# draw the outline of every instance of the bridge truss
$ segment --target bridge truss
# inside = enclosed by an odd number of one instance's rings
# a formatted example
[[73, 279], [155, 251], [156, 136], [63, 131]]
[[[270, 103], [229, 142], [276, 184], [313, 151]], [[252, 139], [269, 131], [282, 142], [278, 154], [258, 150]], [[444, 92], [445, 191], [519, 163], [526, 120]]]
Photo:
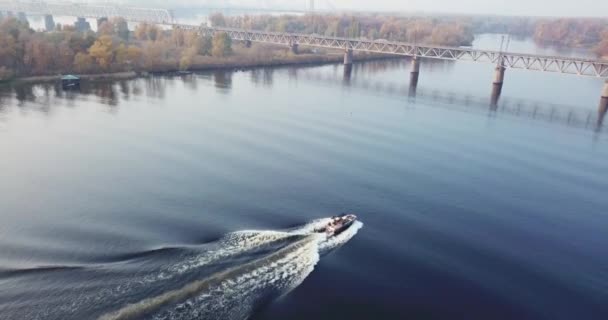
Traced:
[[286, 45], [298, 45], [376, 53], [447, 60], [481, 62], [492, 63], [509, 68], [597, 77], [608, 77], [608, 61], [565, 57], [515, 53], [464, 48], [432, 46], [409, 43], [328, 37], [317, 35], [279, 33], [225, 28], [213, 28], [204, 26], [176, 25], [174, 26], [183, 29], [197, 30], [202, 34], [213, 36], [217, 32], [225, 32], [234, 40], [258, 42]]

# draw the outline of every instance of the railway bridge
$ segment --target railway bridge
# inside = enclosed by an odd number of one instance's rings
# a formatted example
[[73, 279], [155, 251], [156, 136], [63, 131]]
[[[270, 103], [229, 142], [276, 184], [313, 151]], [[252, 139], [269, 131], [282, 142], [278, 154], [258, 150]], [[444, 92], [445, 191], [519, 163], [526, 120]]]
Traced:
[[[307, 46], [343, 50], [344, 58], [345, 72], [350, 72], [353, 61], [353, 52], [357, 51], [411, 57], [410, 85], [415, 91], [419, 78], [421, 60], [426, 59], [436, 59], [456, 61], [467, 61], [487, 63], [495, 65], [492, 86], [491, 104], [495, 106], [500, 96], [505, 78], [506, 69], [521, 69], [540, 72], [549, 72], [588, 77], [608, 78], [608, 61], [604, 60], [530, 54], [457, 47], [436, 46], [413, 43], [348, 38], [328, 37], [315, 34], [305, 34], [283, 33], [184, 24], [177, 23], [168, 9], [140, 8], [112, 5], [79, 4], [63, 2], [0, 0], [0, 12], [7, 14], [16, 14], [23, 19], [27, 15], [43, 15], [50, 22], [53, 16], [73, 16], [81, 19], [88, 18], [103, 19], [113, 17], [122, 17], [128, 21], [165, 25], [180, 29], [193, 30], [202, 35], [214, 35], [219, 32], [226, 32], [232, 39], [248, 43], [259, 42], [290, 46], [296, 54], [299, 46]], [[608, 110], [608, 80], [605, 80], [600, 97], [599, 112], [605, 114]]]

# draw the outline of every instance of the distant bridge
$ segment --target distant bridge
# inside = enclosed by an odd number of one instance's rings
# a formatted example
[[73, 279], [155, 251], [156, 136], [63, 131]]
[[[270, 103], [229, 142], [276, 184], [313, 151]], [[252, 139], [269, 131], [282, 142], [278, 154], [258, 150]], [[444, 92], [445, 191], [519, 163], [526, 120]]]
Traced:
[[0, 0], [0, 11], [16, 13], [24, 13], [30, 15], [73, 16], [73, 17], [92, 18], [122, 17], [128, 21], [137, 22], [145, 22], [155, 24], [171, 24], [175, 21], [170, 11], [165, 9], [143, 8], [101, 4], [92, 4], [65, 2], [24, 1], [4, 1]]
[[[352, 66], [354, 51], [413, 57], [410, 83], [417, 84], [420, 70], [420, 58], [492, 63], [496, 65], [493, 83], [493, 100], [497, 102], [502, 89], [506, 68], [519, 69], [603, 78], [608, 77], [608, 61], [604, 60], [516, 53], [468, 48], [437, 46], [412, 43], [321, 36], [314, 34], [304, 34], [282, 33], [181, 24], [176, 23], [169, 10], [162, 9], [140, 8], [106, 5], [63, 3], [49, 3], [41, 1], [1, 1], [0, 11], [10, 11], [28, 14], [56, 15], [97, 18], [122, 17], [129, 21], [168, 25], [178, 29], [194, 30], [203, 35], [214, 35], [219, 32], [226, 32], [232, 39], [248, 42], [259, 42], [291, 46], [296, 53], [298, 46], [309, 46], [345, 50], [344, 63], [348, 69]], [[608, 110], [608, 81], [601, 92], [600, 109]]]
[[504, 67], [509, 68], [580, 75], [581, 76], [608, 77], [608, 61], [600, 60], [564, 57], [514, 53], [457, 47], [434, 46], [410, 43], [333, 37], [329, 37], [318, 35], [282, 33], [216, 27], [198, 26], [177, 24], [175, 26], [182, 29], [196, 30], [206, 35], [213, 35], [219, 32], [226, 32], [234, 40], [258, 42], [291, 46], [298, 45], [355, 51], [447, 60], [482, 62], [498, 64]]

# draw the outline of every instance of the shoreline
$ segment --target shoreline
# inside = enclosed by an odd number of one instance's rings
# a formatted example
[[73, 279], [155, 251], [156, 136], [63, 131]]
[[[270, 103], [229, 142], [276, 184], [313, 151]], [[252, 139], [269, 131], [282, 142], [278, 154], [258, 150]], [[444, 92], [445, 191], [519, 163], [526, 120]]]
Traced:
[[[158, 70], [125, 71], [93, 74], [77, 74], [83, 81], [122, 80], [134, 79], [141, 77], [164, 75], [186, 74], [209, 71], [226, 71], [249, 70], [258, 68], [275, 67], [304, 66], [318, 66], [343, 62], [343, 55], [329, 55], [319, 56], [302, 55], [301, 58], [277, 59], [266, 61], [243, 61], [239, 62], [221, 61], [192, 66], [186, 70], [181, 70], [178, 68], [169, 68]], [[59, 81], [63, 75], [43, 75], [39, 76], [31, 76], [15, 78], [8, 81], [0, 82], [0, 86], [24, 84], [46, 83]], [[384, 55], [374, 54], [372, 55], [356, 55], [353, 59], [354, 62], [400, 59], [404, 57], [398, 57], [391, 55]]]

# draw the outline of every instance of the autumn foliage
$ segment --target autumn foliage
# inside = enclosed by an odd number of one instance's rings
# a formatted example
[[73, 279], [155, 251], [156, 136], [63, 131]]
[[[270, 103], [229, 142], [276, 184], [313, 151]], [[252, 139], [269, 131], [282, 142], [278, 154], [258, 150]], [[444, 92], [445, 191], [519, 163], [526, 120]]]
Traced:
[[232, 40], [224, 33], [213, 39], [201, 36], [192, 31], [176, 30], [164, 30], [157, 26], [145, 24], [139, 24], [133, 32], [129, 31], [125, 20], [118, 18], [101, 23], [96, 33], [92, 32], [81, 33], [68, 26], [60, 26], [54, 32], [34, 32], [28, 24], [9, 17], [0, 21], [0, 81], [23, 76], [77, 73], [102, 73], [126, 71], [159, 71], [180, 69], [188, 69], [197, 58], [203, 56], [212, 56], [222, 58], [230, 55], [232, 51]]
[[567, 47], [572, 47], [593, 48], [598, 55], [603, 56], [608, 56], [608, 21], [604, 19], [569, 19], [565, 18], [563, 19], [547, 20], [541, 21], [537, 24], [534, 35], [534, 39], [539, 43], [543, 44]]
[[440, 19], [429, 17], [404, 17], [377, 15], [283, 15], [234, 16], [225, 17], [215, 13], [210, 20], [214, 26], [225, 26], [253, 30], [261, 30], [279, 32], [315, 34], [334, 37], [340, 37], [363, 38], [373, 40], [403, 41], [454, 46], [471, 45], [474, 38], [470, 20], [466, 19], [444, 18]]

